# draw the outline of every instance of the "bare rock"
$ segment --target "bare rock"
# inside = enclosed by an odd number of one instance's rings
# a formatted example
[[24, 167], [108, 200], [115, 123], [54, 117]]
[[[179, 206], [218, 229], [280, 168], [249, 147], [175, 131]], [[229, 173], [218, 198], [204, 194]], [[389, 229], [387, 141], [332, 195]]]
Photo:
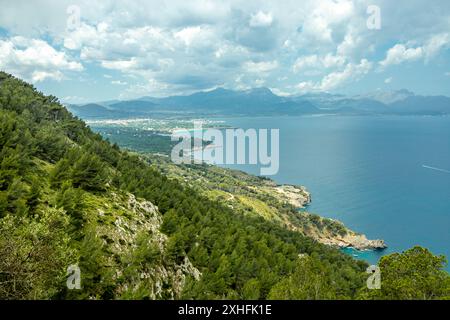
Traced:
[[274, 190], [278, 193], [277, 199], [278, 198], [281, 200], [290, 204], [296, 208], [303, 208], [311, 203], [311, 194], [307, 191], [305, 187], [302, 186], [286, 185], [275, 186]]

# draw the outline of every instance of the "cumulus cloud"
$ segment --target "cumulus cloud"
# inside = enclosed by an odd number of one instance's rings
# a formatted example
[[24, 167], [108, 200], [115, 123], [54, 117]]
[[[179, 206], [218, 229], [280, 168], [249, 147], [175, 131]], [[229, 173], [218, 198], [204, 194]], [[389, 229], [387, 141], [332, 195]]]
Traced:
[[388, 50], [386, 57], [384, 60], [380, 62], [380, 65], [386, 67], [386, 66], [399, 64], [405, 62], [418, 60], [422, 58], [424, 53], [422, 47], [412, 48], [408, 48], [402, 44], [397, 44]]
[[248, 72], [261, 74], [262, 73], [266, 73], [274, 70], [278, 67], [278, 63], [275, 59], [275, 61], [266, 61], [258, 62], [248, 61], [244, 63], [244, 69]]
[[309, 70], [320, 70], [342, 66], [346, 61], [346, 57], [329, 54], [324, 56], [312, 55], [299, 57], [295, 62], [293, 66], [293, 71], [296, 73]]
[[265, 13], [261, 11], [259, 11], [255, 14], [251, 14], [251, 18], [249, 23], [250, 27], [268, 27], [272, 25], [273, 19], [272, 14], [270, 13]]
[[333, 28], [341, 23], [348, 21], [354, 13], [354, 5], [352, 0], [341, 0], [337, 1], [331, 0], [319, 0], [312, 10], [312, 14], [308, 15], [303, 25], [302, 30], [306, 37], [325, 42], [329, 42], [333, 41]]
[[83, 67], [81, 63], [71, 60], [63, 51], [58, 51], [43, 40], [35, 39], [30, 39], [18, 36], [5, 41], [0, 39], [0, 68], [21, 77], [34, 82], [39, 82], [47, 79], [62, 80], [64, 76], [64, 71], [82, 71]]
[[432, 36], [426, 44], [424, 48], [425, 58], [427, 61], [434, 57], [435, 55], [439, 54], [441, 50], [448, 48], [449, 48], [450, 44], [450, 34], [448, 33], [441, 33], [443, 34], [439, 34]]
[[322, 79], [320, 86], [321, 90], [328, 91], [336, 88], [342, 85], [346, 82], [350, 80], [357, 80], [361, 77], [367, 74], [372, 68], [373, 64], [364, 58], [359, 64], [355, 64], [351, 63], [347, 64], [344, 70], [331, 73]]
[[372, 63], [365, 59], [362, 59], [359, 64], [348, 63], [343, 70], [332, 72], [328, 74], [324, 77], [318, 82], [309, 81], [298, 83], [297, 88], [300, 92], [317, 91], [329, 91], [338, 88], [351, 81], [356, 81], [368, 73], [373, 67], [373, 63]]
[[215, 38], [215, 34], [214, 34], [213, 30], [208, 27], [200, 26], [191, 27], [183, 28], [183, 29], [174, 33], [174, 38], [181, 41], [185, 46], [189, 47], [195, 45], [200, 45], [207, 44]]
[[110, 82], [112, 83], [110, 84], [116, 85], [120, 85], [122, 86], [127, 85], [127, 82], [119, 80], [114, 80]]
[[[244, 89], [262, 85], [272, 88], [285, 95], [310, 90], [338, 90], [352, 88], [353, 83], [362, 79], [372, 71], [385, 72], [388, 67], [416, 61], [424, 61], [423, 68], [449, 48], [450, 6], [448, 0], [418, 0], [399, 11], [399, 3], [388, 0], [376, 0], [382, 11], [382, 31], [367, 29], [367, 7], [374, 2], [370, 0], [287, 0], [280, 2], [265, 0], [235, 0], [225, 1], [203, 0], [140, 0], [128, 1], [106, 0], [39, 0], [33, 1], [17, 0], [3, 3], [0, 12], [0, 67], [36, 82], [48, 79], [60, 80], [72, 72], [82, 72], [86, 80], [99, 78], [112, 87], [111, 92], [124, 96], [178, 94], [222, 86], [233, 89]], [[67, 28], [68, 14], [67, 9], [71, 4], [80, 7], [80, 24], [75, 28]], [[122, 86], [103, 77], [108, 73], [128, 84]], [[15, 39], [18, 35], [29, 41], [21, 44]], [[401, 77], [396, 77], [395, 82], [401, 84]]]
[[397, 44], [391, 48], [387, 52], [386, 57], [383, 61], [379, 62], [382, 67], [386, 67], [392, 65], [396, 65], [400, 64], [404, 62], [410, 62], [419, 60], [423, 59], [426, 61], [428, 61], [441, 51], [444, 48], [448, 47], [450, 43], [450, 36], [447, 32], [442, 34], [434, 35], [429, 39], [421, 46], [414, 47], [403, 44]]

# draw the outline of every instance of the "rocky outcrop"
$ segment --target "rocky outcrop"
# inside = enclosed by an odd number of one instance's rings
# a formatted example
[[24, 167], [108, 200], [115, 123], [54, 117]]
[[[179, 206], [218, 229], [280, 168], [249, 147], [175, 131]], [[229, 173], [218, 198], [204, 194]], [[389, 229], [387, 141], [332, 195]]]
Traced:
[[274, 187], [274, 189], [278, 194], [273, 195], [283, 202], [287, 202], [296, 208], [303, 208], [311, 203], [311, 194], [307, 191], [305, 187], [301, 186], [287, 185], [282, 185]]
[[323, 244], [340, 247], [341, 248], [353, 248], [357, 250], [380, 250], [388, 247], [384, 241], [385, 240], [370, 240], [363, 234], [359, 234], [348, 228], [341, 222], [333, 219], [321, 217], [307, 212], [298, 212], [304, 222], [303, 228], [301, 230], [306, 236], [310, 237]]
[[[319, 223], [311, 223], [309, 226], [308, 231], [303, 230], [305, 234], [313, 238], [319, 242], [327, 245], [336, 246], [343, 248], [351, 247], [357, 250], [378, 250], [388, 248], [384, 241], [379, 239], [375, 240], [369, 240], [365, 235], [357, 233], [347, 228], [341, 222], [334, 220], [321, 217], [319, 218]], [[285, 185], [275, 186], [274, 190], [278, 193], [276, 197], [283, 202], [287, 202], [296, 208], [300, 209], [304, 208], [311, 203], [311, 195], [304, 186]], [[312, 216], [307, 213], [306, 212], [303, 216]], [[313, 219], [307, 219], [310, 221]]]
[[343, 248], [353, 248], [357, 250], [379, 250], [387, 248], [387, 246], [383, 240], [369, 240], [365, 235], [361, 234], [357, 234], [351, 231], [350, 231], [344, 236], [320, 237], [316, 240], [324, 244], [336, 246]]
[[142, 246], [142, 235], [150, 246], [156, 247], [160, 253], [160, 259], [140, 273], [138, 277], [129, 280], [116, 290], [119, 297], [123, 292], [138, 291], [144, 286], [149, 289], [149, 296], [153, 299], [163, 298], [176, 299], [180, 297], [187, 277], [191, 277], [196, 280], [200, 279], [201, 273], [191, 262], [186, 255], [181, 263], [176, 263], [166, 260], [165, 254], [168, 237], [160, 231], [162, 217], [157, 207], [148, 201], [137, 199], [132, 194], [120, 195], [112, 193], [110, 203], [97, 211], [101, 222], [96, 227], [97, 236], [103, 240], [105, 245], [111, 253], [109, 257], [109, 265], [115, 269], [115, 278], [120, 278], [126, 265], [117, 264], [118, 256], [122, 259], [133, 253], [138, 247], [140, 241]]

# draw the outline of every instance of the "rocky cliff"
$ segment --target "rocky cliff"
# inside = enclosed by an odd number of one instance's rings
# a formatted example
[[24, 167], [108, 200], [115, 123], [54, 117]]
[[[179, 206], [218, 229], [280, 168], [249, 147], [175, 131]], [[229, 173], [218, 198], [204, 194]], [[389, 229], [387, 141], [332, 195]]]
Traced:
[[194, 267], [187, 256], [180, 262], [172, 262], [166, 256], [168, 237], [160, 231], [162, 223], [162, 217], [157, 207], [149, 201], [138, 200], [133, 194], [121, 195], [112, 192], [110, 202], [103, 202], [102, 206], [97, 208], [99, 220], [103, 223], [97, 224], [96, 233], [99, 238], [103, 240], [104, 246], [108, 248], [108, 262], [114, 273], [113, 279], [118, 282], [126, 275], [126, 265], [117, 262], [117, 258], [132, 255], [141, 247], [154, 247], [159, 255], [155, 262], [140, 268], [138, 273], [132, 276], [118, 288], [116, 294], [120, 296], [131, 296], [143, 288], [150, 289], [149, 294], [150, 299], [175, 299], [180, 297], [187, 277], [191, 277], [198, 281], [201, 276], [200, 271]]

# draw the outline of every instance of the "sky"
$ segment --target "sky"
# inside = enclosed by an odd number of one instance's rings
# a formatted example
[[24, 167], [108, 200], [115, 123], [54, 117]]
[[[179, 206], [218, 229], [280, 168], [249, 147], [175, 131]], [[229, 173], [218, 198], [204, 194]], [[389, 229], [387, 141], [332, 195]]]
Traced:
[[82, 103], [118, 99], [131, 99], [143, 96], [162, 96], [186, 94], [222, 87], [235, 90], [245, 90], [257, 87], [267, 87], [279, 95], [298, 95], [308, 93], [327, 92], [354, 95], [378, 91], [390, 91], [404, 88], [423, 95], [450, 95], [450, 0], [301, 0], [265, 1], [173, 0], [169, 1], [129, 0], [33, 0], [0, 0], [0, 69], [32, 83], [44, 93], [56, 95], [65, 103]]

